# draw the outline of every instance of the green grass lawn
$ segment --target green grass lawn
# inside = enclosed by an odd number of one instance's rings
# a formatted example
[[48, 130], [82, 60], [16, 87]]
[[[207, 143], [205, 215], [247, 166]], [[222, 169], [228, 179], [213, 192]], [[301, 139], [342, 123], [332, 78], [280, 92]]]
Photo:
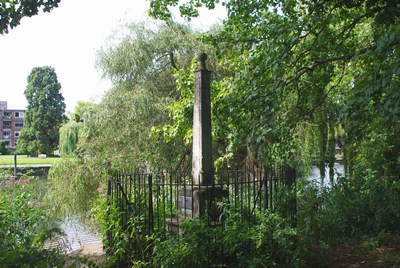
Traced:
[[[58, 162], [62, 160], [62, 158], [58, 157], [51, 157], [41, 158], [33, 157], [29, 157], [26, 155], [17, 155], [17, 164], [20, 165], [25, 165], [34, 164], [32, 165], [41, 164], [52, 164]], [[14, 155], [0, 155], [0, 165], [13, 165], [14, 163]]]

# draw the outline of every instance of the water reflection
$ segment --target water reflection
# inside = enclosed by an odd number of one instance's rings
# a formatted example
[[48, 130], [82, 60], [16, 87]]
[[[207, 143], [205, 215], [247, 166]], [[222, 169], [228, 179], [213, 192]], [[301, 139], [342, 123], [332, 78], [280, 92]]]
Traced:
[[79, 218], [73, 217], [67, 217], [61, 222], [60, 227], [66, 235], [62, 237], [57, 237], [47, 244], [47, 247], [55, 247], [67, 253], [70, 253], [79, 250], [83, 249], [83, 247], [91, 244], [100, 243], [101, 239], [98, 233], [85, 229], [78, 219]]
[[[310, 174], [308, 177], [308, 180], [314, 183], [319, 187], [325, 187], [330, 188], [331, 184], [329, 178], [329, 170], [328, 166], [326, 166], [325, 171], [325, 177], [323, 181], [323, 185], [321, 185], [321, 179], [319, 167], [313, 166]], [[344, 174], [344, 168], [343, 164], [339, 163], [335, 163], [334, 166], [334, 182], [336, 182], [338, 177], [343, 176]]]

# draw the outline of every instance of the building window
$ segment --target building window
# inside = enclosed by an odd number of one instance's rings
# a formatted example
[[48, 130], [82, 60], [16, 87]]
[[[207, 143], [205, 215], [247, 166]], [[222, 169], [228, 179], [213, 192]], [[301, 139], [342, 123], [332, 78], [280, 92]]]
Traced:
[[11, 137], [11, 132], [9, 131], [4, 131], [3, 134], [3, 138], [6, 139], [10, 139]]
[[15, 137], [19, 137], [19, 131], [15, 131], [14, 134]]
[[23, 118], [24, 116], [24, 112], [15, 112], [14, 114], [16, 118]]
[[11, 127], [11, 121], [5, 121], [4, 120], [3, 125], [4, 128]]
[[15, 123], [15, 127], [23, 127], [24, 126], [23, 121], [16, 121]]
[[11, 117], [11, 113], [9, 112], [4, 112], [4, 114], [3, 114], [5, 119], [10, 119]]

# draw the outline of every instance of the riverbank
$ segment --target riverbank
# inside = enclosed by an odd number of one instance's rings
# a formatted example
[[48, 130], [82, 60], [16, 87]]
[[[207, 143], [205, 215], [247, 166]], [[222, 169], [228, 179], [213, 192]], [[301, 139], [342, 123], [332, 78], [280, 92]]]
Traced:
[[97, 241], [85, 245], [81, 248], [83, 249], [78, 250], [79, 254], [87, 256], [88, 255], [102, 255], [104, 254], [103, 245], [101, 241]]
[[[18, 166], [23, 165], [51, 165], [56, 163], [62, 161], [63, 158], [59, 157], [30, 157], [26, 155], [17, 155], [17, 164]], [[14, 164], [14, 155], [0, 155], [0, 167], [3, 166], [13, 166]]]
[[22, 175], [41, 176], [47, 176], [49, 169], [56, 163], [62, 161], [62, 158], [58, 157], [29, 157], [26, 155], [0, 155], [0, 170], [4, 170], [7, 176], [11, 174], [18, 177]]
[[66, 263], [65, 267], [110, 267], [106, 256], [103, 250], [103, 246], [101, 242], [91, 243], [86, 245], [81, 249], [73, 252], [69, 254], [70, 259]]
[[47, 176], [50, 168], [52, 167], [52, 164], [18, 164], [16, 168], [16, 170], [14, 170], [14, 165], [0, 165], [0, 170], [5, 170], [9, 177], [10, 174], [14, 175], [18, 177], [22, 175], [35, 176]]

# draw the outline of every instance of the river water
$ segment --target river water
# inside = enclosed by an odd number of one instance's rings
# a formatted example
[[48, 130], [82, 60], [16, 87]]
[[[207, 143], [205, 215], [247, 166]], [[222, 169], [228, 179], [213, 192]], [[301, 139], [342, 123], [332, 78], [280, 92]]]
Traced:
[[[56, 247], [67, 253], [70, 253], [75, 251], [80, 250], [85, 246], [95, 243], [101, 243], [101, 239], [98, 233], [93, 231], [87, 230], [80, 222], [77, 217], [71, 216], [73, 217], [66, 217], [61, 220], [60, 227], [66, 235], [62, 237], [57, 237], [46, 243], [46, 247]], [[34, 180], [36, 190], [38, 191], [41, 196], [44, 196], [49, 186], [47, 176], [40, 176]]]
[[60, 228], [65, 232], [66, 236], [62, 238], [62, 241], [58, 241], [59, 243], [61, 242], [64, 247], [63, 250], [65, 250], [67, 253], [79, 250], [86, 246], [90, 244], [97, 243], [101, 243], [101, 238], [97, 232], [90, 231], [83, 227], [83, 226], [76, 217], [69, 218], [65, 218], [62, 222]]
[[[323, 181], [323, 185], [321, 185], [321, 179], [319, 167], [313, 166], [310, 175], [308, 176], [308, 180], [314, 183], [318, 186], [321, 187], [321, 186], [330, 188], [331, 186], [329, 178], [329, 170], [328, 166], [326, 166], [325, 171], [325, 177]], [[334, 181], [337, 181], [337, 178], [344, 175], [344, 168], [343, 164], [339, 163], [335, 163], [334, 166]]]

